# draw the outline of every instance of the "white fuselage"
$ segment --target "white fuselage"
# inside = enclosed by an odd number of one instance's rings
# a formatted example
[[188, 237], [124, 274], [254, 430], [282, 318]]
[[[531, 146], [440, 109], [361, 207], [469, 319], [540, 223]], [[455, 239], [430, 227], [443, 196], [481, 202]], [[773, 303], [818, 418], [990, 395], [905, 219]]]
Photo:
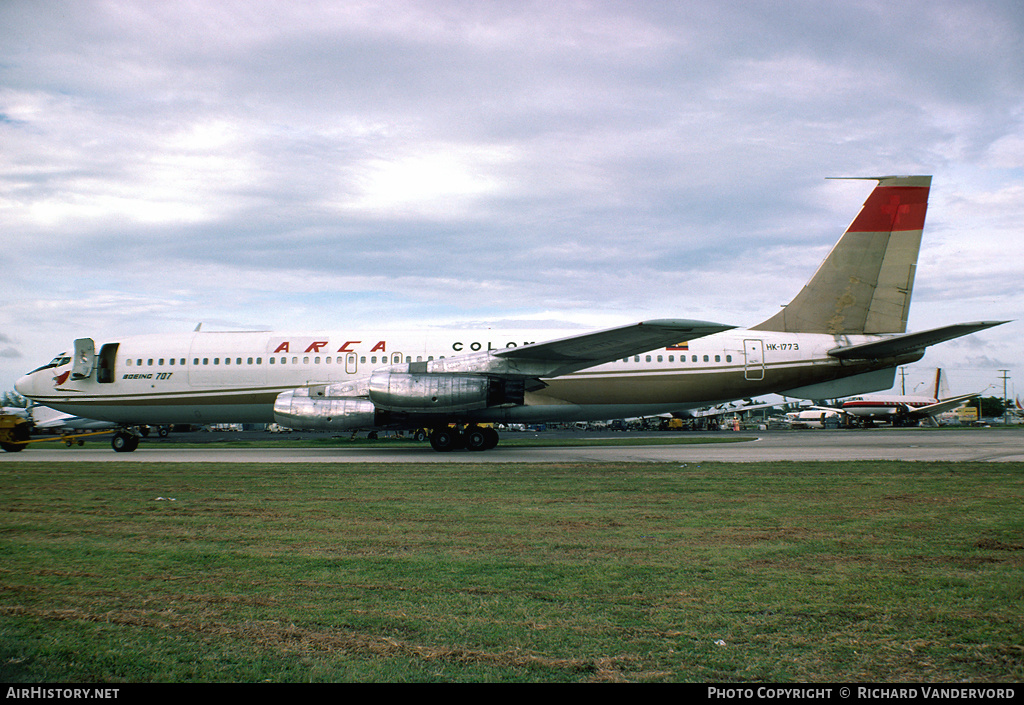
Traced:
[[[574, 334], [580, 331], [461, 330], [405, 332], [200, 332], [129, 337], [105, 344], [97, 355], [99, 372], [83, 379], [74, 379], [71, 360], [41, 368], [17, 381], [18, 392], [39, 403], [75, 415], [129, 425], [144, 424], [272, 423], [274, 402], [279, 394], [293, 389], [357, 381], [381, 367], [519, 346]], [[816, 398], [843, 396], [889, 388], [895, 366], [919, 359], [921, 354], [858, 362], [836, 360], [826, 353], [835, 347], [877, 340], [880, 336], [842, 336], [735, 330], [693, 340], [678, 347], [661, 348], [544, 381], [547, 387], [527, 393], [523, 405], [478, 410], [461, 420], [484, 422], [515, 422], [608, 419], [673, 412], [773, 392], [790, 392], [790, 396]]]
[[920, 396], [899, 395], [888, 397], [862, 397], [846, 400], [842, 405], [843, 411], [852, 416], [863, 417], [881, 417], [897, 415], [916, 408], [925, 407], [939, 403], [938, 399]]

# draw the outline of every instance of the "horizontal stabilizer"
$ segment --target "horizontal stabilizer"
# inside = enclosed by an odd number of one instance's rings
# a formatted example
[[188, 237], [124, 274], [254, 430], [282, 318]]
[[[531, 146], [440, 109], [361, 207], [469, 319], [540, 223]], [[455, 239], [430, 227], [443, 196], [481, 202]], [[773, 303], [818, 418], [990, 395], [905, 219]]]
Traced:
[[840, 359], [875, 359], [892, 357], [921, 350], [929, 346], [953, 339], [1008, 322], [1009, 321], [982, 321], [969, 323], [956, 324], [914, 333], [899, 335], [872, 342], [848, 346], [841, 346], [828, 351], [828, 356]]

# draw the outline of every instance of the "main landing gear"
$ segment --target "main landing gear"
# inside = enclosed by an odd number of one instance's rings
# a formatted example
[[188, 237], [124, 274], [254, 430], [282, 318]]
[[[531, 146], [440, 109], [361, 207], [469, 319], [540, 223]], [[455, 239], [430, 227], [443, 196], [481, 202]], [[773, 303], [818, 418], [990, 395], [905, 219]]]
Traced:
[[442, 452], [447, 452], [462, 448], [474, 451], [482, 451], [492, 449], [498, 444], [499, 434], [492, 428], [473, 425], [461, 430], [451, 427], [442, 427], [433, 429], [429, 436], [430, 444], [435, 451]]

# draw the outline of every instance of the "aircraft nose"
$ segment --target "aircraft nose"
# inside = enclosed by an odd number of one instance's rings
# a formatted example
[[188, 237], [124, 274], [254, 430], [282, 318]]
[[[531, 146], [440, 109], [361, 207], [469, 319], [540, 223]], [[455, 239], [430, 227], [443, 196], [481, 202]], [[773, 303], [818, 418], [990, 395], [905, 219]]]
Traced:
[[34, 384], [35, 380], [33, 375], [24, 375], [15, 382], [15, 389], [18, 394], [27, 398], [32, 398], [34, 390]]

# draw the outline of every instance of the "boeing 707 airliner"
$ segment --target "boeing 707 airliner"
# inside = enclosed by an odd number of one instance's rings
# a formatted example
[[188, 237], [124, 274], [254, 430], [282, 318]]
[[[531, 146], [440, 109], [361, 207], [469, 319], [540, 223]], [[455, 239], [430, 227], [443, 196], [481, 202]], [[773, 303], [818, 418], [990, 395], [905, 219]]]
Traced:
[[[1006, 321], [978, 321], [907, 334], [906, 327], [931, 180], [930, 176], [880, 176], [862, 208], [811, 279], [789, 304], [760, 324], [747, 329], [690, 319], [652, 320], [596, 332], [559, 335], [489, 330], [420, 331], [208, 332], [125, 337], [96, 344], [92, 338], [77, 339], [72, 349], [18, 380], [16, 390], [33, 401], [74, 415], [120, 424], [111, 444], [116, 451], [135, 450], [141, 425], [273, 422], [292, 428], [342, 431], [429, 428], [434, 450], [487, 450], [499, 443], [494, 424], [597, 420], [664, 414], [772, 393], [815, 400], [890, 389], [897, 366], [919, 361], [928, 346], [994, 326]], [[23, 447], [5, 442], [6, 451]]]

